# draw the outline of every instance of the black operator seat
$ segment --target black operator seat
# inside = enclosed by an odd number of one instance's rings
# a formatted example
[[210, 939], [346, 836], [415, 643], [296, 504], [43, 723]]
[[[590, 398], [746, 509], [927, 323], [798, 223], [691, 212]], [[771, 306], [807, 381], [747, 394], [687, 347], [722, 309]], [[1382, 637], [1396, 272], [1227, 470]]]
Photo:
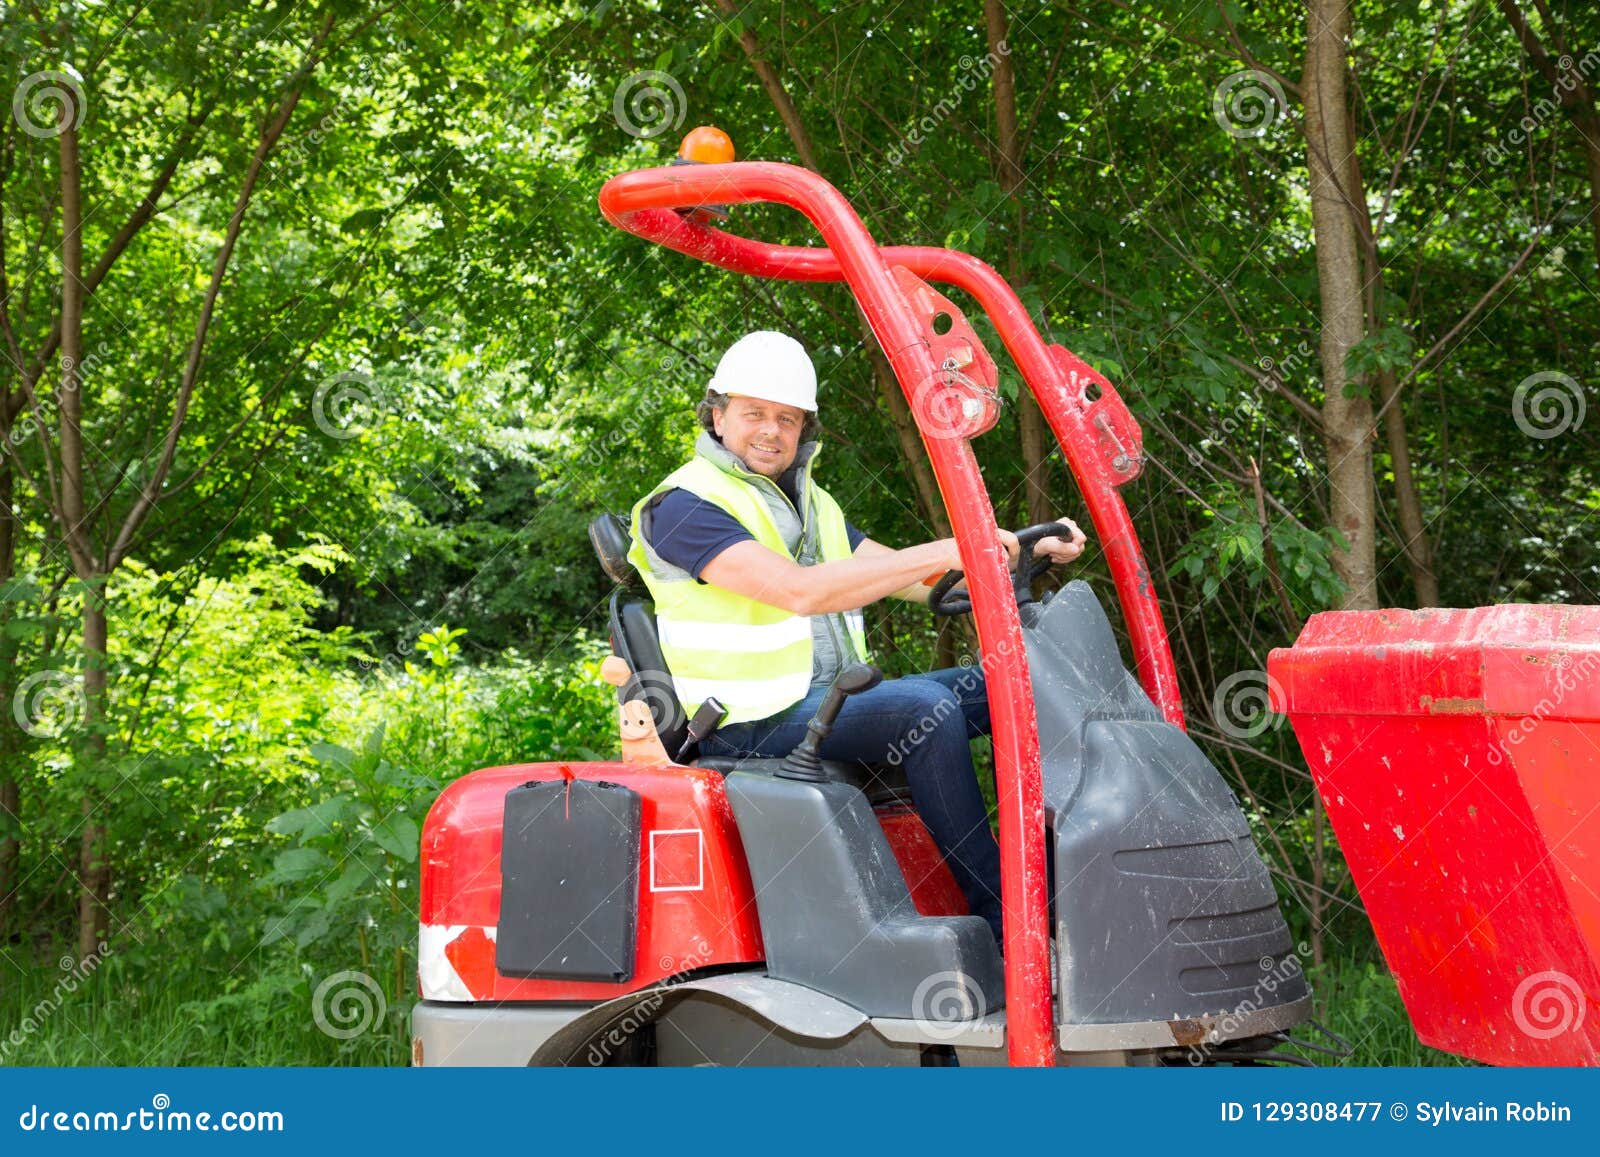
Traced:
[[677, 702], [670, 675], [661, 650], [653, 606], [640, 576], [626, 557], [632, 543], [628, 522], [621, 514], [604, 513], [589, 522], [588, 535], [604, 571], [618, 586], [609, 599], [609, 629], [613, 651], [627, 662], [634, 675], [618, 692], [622, 700], [642, 699], [650, 705], [658, 733], [669, 755], [675, 755], [686, 738], [687, 720]]

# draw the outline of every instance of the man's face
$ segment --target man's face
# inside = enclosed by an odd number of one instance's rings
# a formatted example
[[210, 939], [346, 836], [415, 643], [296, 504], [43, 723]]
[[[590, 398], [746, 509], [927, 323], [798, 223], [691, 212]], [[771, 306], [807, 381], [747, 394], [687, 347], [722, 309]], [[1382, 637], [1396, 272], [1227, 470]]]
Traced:
[[752, 471], [776, 480], [794, 463], [807, 412], [797, 407], [734, 394], [725, 409], [713, 416], [715, 431], [725, 447], [739, 457]]

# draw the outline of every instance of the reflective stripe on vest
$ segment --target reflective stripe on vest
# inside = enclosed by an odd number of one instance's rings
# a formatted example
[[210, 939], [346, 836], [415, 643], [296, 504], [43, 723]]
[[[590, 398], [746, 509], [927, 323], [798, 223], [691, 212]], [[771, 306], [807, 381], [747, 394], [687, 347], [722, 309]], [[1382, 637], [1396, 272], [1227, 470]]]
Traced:
[[[797, 552], [791, 552], [756, 485], [700, 453], [637, 502], [632, 512], [630, 561], [643, 576], [653, 598], [662, 652], [684, 712], [691, 715], [707, 698], [715, 697], [728, 708], [724, 725], [768, 718], [802, 700], [811, 688], [812, 652], [811, 618], [681, 575], [658, 574], [644, 545], [640, 521], [644, 507], [657, 493], [680, 487], [723, 509], [765, 546], [789, 558], [803, 552], [807, 531], [816, 536], [818, 562], [852, 557], [843, 512], [825, 490], [811, 482], [809, 468], [804, 471], [804, 509], [800, 512], [805, 525]], [[867, 657], [863, 618], [858, 610], [842, 614], [851, 648], [863, 662]]]

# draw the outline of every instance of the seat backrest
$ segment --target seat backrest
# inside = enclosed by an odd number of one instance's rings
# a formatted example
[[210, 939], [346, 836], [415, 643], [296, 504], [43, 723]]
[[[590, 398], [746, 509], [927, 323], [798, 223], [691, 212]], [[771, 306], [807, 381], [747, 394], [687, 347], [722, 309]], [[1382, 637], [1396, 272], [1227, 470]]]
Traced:
[[676, 757], [686, 737], [687, 721], [679, 704], [660, 645], [653, 605], [641, 592], [642, 580], [627, 557], [631, 542], [629, 523], [621, 514], [605, 513], [590, 521], [588, 535], [604, 572], [623, 588], [613, 592], [609, 605], [609, 627], [613, 651], [627, 662], [633, 674], [619, 689], [619, 702], [641, 700], [650, 707], [658, 734], [669, 756]]
[[630, 522], [620, 514], [604, 513], [592, 520], [588, 527], [589, 538], [604, 572], [615, 582], [629, 588], [637, 588], [642, 585], [642, 580], [627, 557], [631, 544]]
[[686, 738], [688, 721], [679, 703], [660, 645], [652, 602], [618, 589], [612, 595], [609, 606], [609, 622], [612, 647], [629, 665], [633, 675], [619, 689], [619, 701], [643, 700], [649, 706], [661, 741], [669, 756], [675, 759]]

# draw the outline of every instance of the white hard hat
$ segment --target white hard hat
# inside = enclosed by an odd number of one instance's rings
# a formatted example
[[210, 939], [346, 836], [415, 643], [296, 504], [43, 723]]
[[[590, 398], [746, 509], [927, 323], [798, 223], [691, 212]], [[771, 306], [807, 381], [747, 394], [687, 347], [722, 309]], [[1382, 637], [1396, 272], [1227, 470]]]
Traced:
[[755, 331], [741, 338], [728, 348], [719, 361], [709, 386], [718, 393], [748, 396], [797, 407], [812, 413], [817, 411], [817, 383], [815, 369], [803, 346], [791, 336], [774, 331]]

